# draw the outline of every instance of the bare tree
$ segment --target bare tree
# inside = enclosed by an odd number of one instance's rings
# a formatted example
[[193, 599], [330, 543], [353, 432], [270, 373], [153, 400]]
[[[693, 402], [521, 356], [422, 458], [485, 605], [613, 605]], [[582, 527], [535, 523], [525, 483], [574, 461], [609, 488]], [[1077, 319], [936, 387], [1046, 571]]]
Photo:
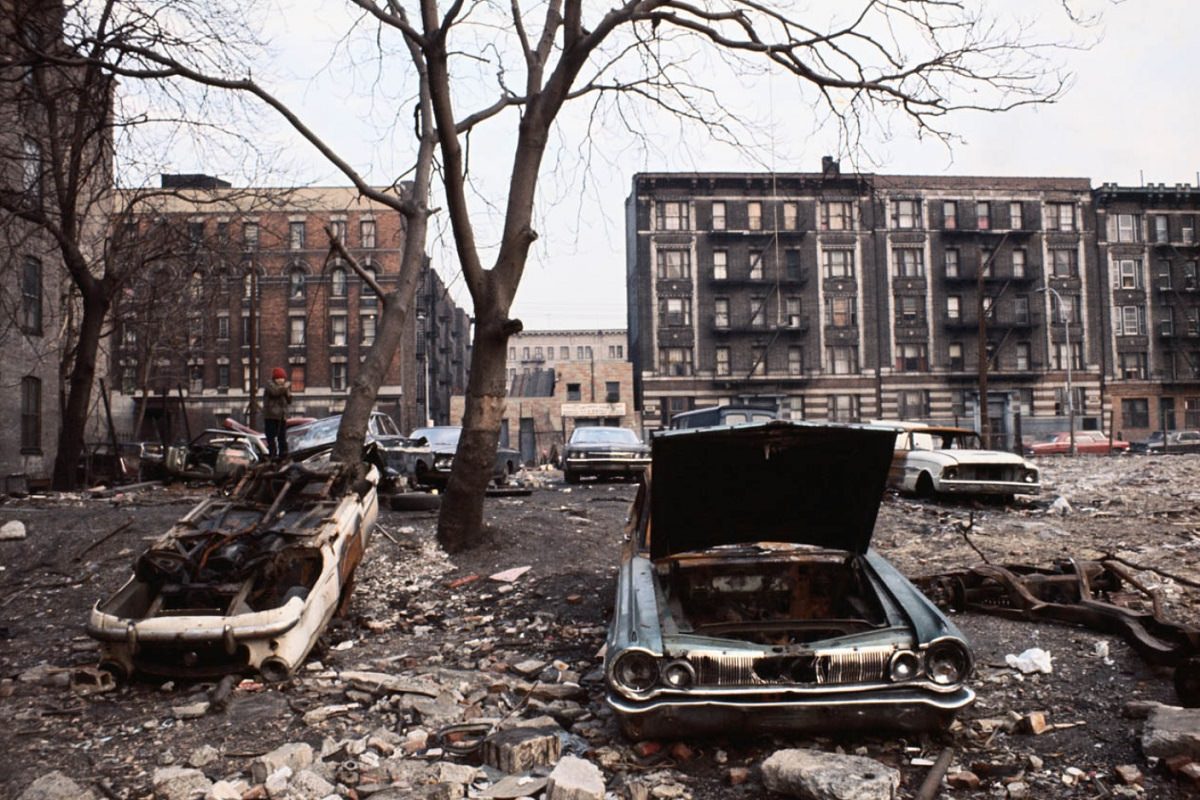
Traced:
[[[951, 139], [950, 114], [957, 111], [1001, 112], [1023, 104], [1052, 102], [1065, 87], [1065, 79], [1047, 66], [1054, 43], [1039, 41], [1030, 29], [1009, 29], [980, 11], [947, 0], [865, 0], [824, 17], [779, 3], [727, 0], [696, 4], [682, 0], [629, 0], [604, 11], [584, 8], [583, 0], [555, 0], [534, 4], [457, 0], [439, 5], [435, 0], [349, 0], [373, 24], [380, 74], [416, 74], [415, 133], [419, 146], [410, 194], [399, 200], [381, 195], [289, 107], [253, 80], [171, 51], [169, 36], [146, 41], [143, 28], [123, 43], [128, 57], [116, 73], [138, 77], [172, 77], [251, 94], [274, 109], [366, 195], [399, 208], [408, 223], [403, 273], [394, 297], [406, 308], [417, 280], [426, 229], [428, 183], [436, 151], [447, 214], [466, 285], [474, 302], [475, 334], [463, 433], [439, 523], [439, 542], [452, 552], [478, 543], [484, 493], [495, 452], [505, 400], [505, 356], [508, 338], [523, 326], [509, 314], [533, 241], [535, 200], [553, 130], [567, 108], [579, 102], [592, 130], [607, 112], [614, 113], [612, 129], [637, 132], [637, 106], [661, 110], [726, 140], [737, 140], [738, 121], [722, 109], [720, 92], [696, 71], [695, 58], [701, 53], [745, 76], [769, 70], [792, 76], [801, 90], [806, 112], [839, 128], [845, 149], [853, 148], [864, 128], [895, 115], [912, 124], [917, 134]], [[394, 352], [404, 311], [389, 297], [376, 344], [353, 387], [338, 445], [338, 458], [353, 458], [386, 361]], [[470, 140], [486, 128], [490, 141], [512, 141], [513, 154], [501, 200], [475, 193], [468, 158]], [[500, 218], [494, 248], [481, 246], [478, 209], [497, 208]]]

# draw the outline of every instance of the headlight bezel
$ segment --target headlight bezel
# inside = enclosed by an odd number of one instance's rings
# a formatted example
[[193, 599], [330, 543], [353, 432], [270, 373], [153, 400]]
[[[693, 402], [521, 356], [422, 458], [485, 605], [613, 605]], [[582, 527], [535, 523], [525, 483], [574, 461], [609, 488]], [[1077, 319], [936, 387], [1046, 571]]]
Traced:
[[930, 682], [941, 687], [952, 687], [961, 684], [967, 680], [973, 668], [973, 659], [969, 648], [960, 639], [948, 638], [933, 642], [926, 648], [924, 656], [924, 673]]
[[621, 693], [631, 697], [644, 697], [660, 687], [662, 680], [660, 655], [638, 647], [622, 651], [616, 658], [608, 670], [610, 682]]

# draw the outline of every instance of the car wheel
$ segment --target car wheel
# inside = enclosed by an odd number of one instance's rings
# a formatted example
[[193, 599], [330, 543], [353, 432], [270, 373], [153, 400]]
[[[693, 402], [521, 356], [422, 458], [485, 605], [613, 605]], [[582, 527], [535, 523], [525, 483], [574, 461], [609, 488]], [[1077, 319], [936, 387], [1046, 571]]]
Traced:
[[929, 473], [922, 472], [917, 481], [915, 491], [917, 496], [924, 499], [932, 498], [934, 494], [934, 487], [932, 479]]
[[423, 511], [440, 509], [442, 496], [420, 492], [406, 492], [397, 494], [391, 496], [390, 501], [391, 509], [397, 511]]
[[578, 484], [580, 480], [579, 474], [571, 470], [564, 470], [564, 479], [567, 484]]

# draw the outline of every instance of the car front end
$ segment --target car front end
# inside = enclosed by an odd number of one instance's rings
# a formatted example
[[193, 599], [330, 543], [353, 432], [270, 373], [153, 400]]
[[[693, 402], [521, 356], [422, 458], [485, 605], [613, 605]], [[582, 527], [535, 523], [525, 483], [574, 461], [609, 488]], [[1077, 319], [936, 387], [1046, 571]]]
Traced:
[[935, 480], [935, 488], [939, 493], [981, 495], [1032, 495], [1041, 492], [1040, 474], [1036, 466], [1015, 456], [1011, 459], [999, 460], [992, 459], [976, 460], [968, 456], [958, 456], [954, 462], [942, 467]]
[[578, 473], [593, 475], [640, 475], [650, 464], [649, 448], [644, 446], [637, 447], [609, 446], [598, 444], [571, 445], [565, 450], [562, 461], [564, 470], [571, 470]]

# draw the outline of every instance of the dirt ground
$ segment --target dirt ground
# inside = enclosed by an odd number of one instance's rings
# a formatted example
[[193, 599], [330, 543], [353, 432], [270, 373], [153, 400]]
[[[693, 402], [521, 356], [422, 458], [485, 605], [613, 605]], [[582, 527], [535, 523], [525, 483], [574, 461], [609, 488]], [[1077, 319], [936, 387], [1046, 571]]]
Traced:
[[[954, 769], [971, 769], [985, 781], [979, 789], [946, 789], [943, 797], [994, 797], [998, 787], [1018, 773], [1036, 797], [1106, 797], [1117, 765], [1136, 765], [1145, 775], [1145, 798], [1195, 797], [1194, 790], [1140, 753], [1141, 722], [1122, 713], [1130, 700], [1176, 701], [1169, 675], [1145, 665], [1124, 642], [1112, 636], [1051, 624], [1016, 622], [974, 614], [954, 615], [975, 649], [977, 701], [945, 735], [905, 740], [890, 737], [766, 738], [686, 741], [688, 748], [638, 748], [622, 739], [604, 705], [596, 671], [610, 609], [625, 515], [635, 487], [627, 483], [600, 483], [569, 487], [552, 478], [527, 497], [487, 500], [487, 545], [451, 559], [434, 545], [435, 513], [385, 511], [360, 571], [350, 614], [332, 626], [312, 670], [361, 668], [418, 671], [437, 667], [497, 670], [520, 659], [559, 660], [580, 674], [589, 693], [579, 748], [603, 766], [611, 790], [634, 778], [679, 784], [694, 800], [766, 796], [759, 781], [729, 786], [731, 767], [754, 767], [780, 747], [813, 746], [869, 755], [902, 770], [904, 795], [910, 797], [943, 747], [955, 748]], [[182, 721], [171, 711], [209, 687], [177, 681], [134, 682], [105, 693], [81, 695], [47, 681], [41, 665], [64, 668], [95, 664], [95, 646], [82, 632], [90, 605], [125, 581], [134, 557], [200, 497], [200, 489], [172, 486], [108, 498], [9, 498], [0, 503], [0, 524], [17, 519], [27, 525], [27, 539], [0, 542], [0, 749], [9, 755], [0, 771], [0, 797], [16, 797], [37, 777], [57, 768], [109, 798], [148, 797], [154, 767], [180, 763], [202, 743], [216, 746], [221, 758], [204, 769], [213, 777], [245, 773], [250, 759], [286, 742], [345, 736], [379, 727], [369, 708], [313, 729], [299, 718], [314, 701], [337, 703], [304, 681], [235, 694], [228, 711]], [[976, 565], [982, 554], [995, 563], [1047, 563], [1066, 556], [1094, 558], [1106, 552], [1200, 581], [1200, 456], [1138, 457], [1043, 459], [1044, 492], [1009, 506], [885, 497], [873, 545], [911, 577]], [[1200, 591], [1145, 570], [1138, 577], [1161, 591], [1169, 617], [1200, 622]], [[1036, 646], [1051, 652], [1053, 674], [1022, 676], [1005, 665], [1005, 657]], [[1061, 728], [1034, 736], [1004, 730], [1009, 716], [1039, 711]], [[531, 569], [510, 585], [487, 577], [514, 566]], [[1071, 508], [1051, 508], [1060, 495]]]

